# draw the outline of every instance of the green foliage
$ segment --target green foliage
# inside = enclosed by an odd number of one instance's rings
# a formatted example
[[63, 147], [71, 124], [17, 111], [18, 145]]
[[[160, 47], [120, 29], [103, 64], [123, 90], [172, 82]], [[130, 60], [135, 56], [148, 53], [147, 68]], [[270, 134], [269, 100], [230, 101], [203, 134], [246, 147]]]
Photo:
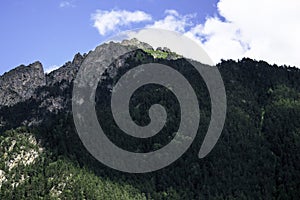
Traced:
[[[128, 184], [120, 182], [120, 183], [96, 176], [93, 172], [88, 169], [77, 166], [69, 160], [61, 156], [54, 160], [49, 157], [49, 152], [44, 152], [36, 161], [35, 163], [29, 166], [18, 166], [11, 170], [4, 168], [0, 168], [6, 171], [5, 175], [7, 179], [3, 184], [0, 191], [0, 199], [37, 199], [41, 198], [50, 199], [117, 199], [146, 199], [145, 195], [135, 188]], [[12, 139], [17, 141], [16, 146], [20, 146], [28, 139], [23, 136], [29, 136], [28, 132], [25, 134], [17, 130], [12, 130], [4, 133], [11, 136], [5, 138], [1, 137], [1, 148], [8, 148], [11, 144], [6, 142]], [[5, 166], [5, 161], [1, 159], [1, 166]], [[13, 148], [13, 153], [17, 152], [16, 148]], [[21, 181], [21, 177], [25, 177], [23, 181]], [[28, 140], [26, 144], [30, 144]], [[17, 186], [14, 185], [19, 182]]]
[[144, 51], [148, 53], [154, 57], [155, 58], [157, 58], [166, 59], [168, 55], [168, 52], [166, 52], [158, 50], [145, 49]]
[[156, 49], [158, 50], [146, 49], [144, 49], [142, 50], [155, 58], [160, 59], [168, 59], [168, 57], [176, 58], [178, 59], [183, 57], [179, 55], [174, 52], [172, 52], [160, 50]]
[[[201, 112], [201, 119], [197, 136], [190, 149], [179, 159], [171, 165], [158, 171], [145, 174], [130, 174], [119, 172], [109, 168], [98, 162], [89, 154], [81, 142], [75, 130], [69, 104], [67, 104], [65, 112], [52, 114], [38, 108], [38, 102], [32, 101], [22, 103], [14, 107], [0, 109], [0, 116], [5, 116], [10, 128], [20, 126], [21, 120], [38, 115], [47, 116], [43, 123], [37, 127], [14, 129], [0, 134], [0, 152], [1, 156], [0, 169], [4, 170], [7, 181], [3, 183], [0, 192], [0, 199], [160, 199], [300, 199], [300, 70], [293, 68], [271, 66], [264, 62], [258, 62], [247, 58], [237, 62], [231, 60], [221, 62], [218, 66], [224, 81], [227, 94], [228, 105], [226, 122], [220, 139], [215, 147], [209, 155], [203, 159], [199, 160], [197, 155], [210, 121], [210, 103], [209, 94], [203, 80], [185, 59], [172, 60], [154, 59], [149, 55], [154, 53], [163, 58], [167, 58], [165, 52], [148, 52], [139, 51], [126, 60], [127, 67], [120, 68], [116, 76], [106, 78], [98, 87], [96, 98], [96, 107], [100, 123], [110, 140], [119, 146], [130, 151], [143, 152], [161, 148], [173, 139], [180, 122], [180, 105], [171, 91], [165, 88], [155, 85], [151, 85], [140, 88], [133, 94], [130, 104], [130, 113], [134, 121], [140, 125], [147, 125], [150, 121], [148, 114], [149, 107], [155, 103], [163, 104], [168, 114], [167, 124], [160, 133], [149, 139], [140, 140], [129, 136], [120, 131], [113, 119], [110, 109], [110, 90], [105, 86], [115, 84], [119, 77], [129, 69], [142, 63], [153, 62], [158, 62], [172, 67], [188, 78], [197, 95]], [[43, 150], [33, 164], [25, 166], [21, 165], [9, 171], [6, 165], [7, 159], [3, 159], [3, 155], [7, 152], [7, 158], [15, 155], [7, 151], [13, 140], [18, 141], [12, 151], [19, 152], [22, 146], [37, 150], [42, 146]], [[50, 88], [44, 88], [51, 96], [62, 95], [71, 96], [72, 86], [62, 89], [57, 85]], [[39, 143], [35, 145], [29, 144], [27, 139], [29, 135], [34, 135]], [[25, 179], [16, 187], [12, 187], [12, 183], [21, 179], [23, 175]], [[12, 111], [18, 115], [9, 114]]]

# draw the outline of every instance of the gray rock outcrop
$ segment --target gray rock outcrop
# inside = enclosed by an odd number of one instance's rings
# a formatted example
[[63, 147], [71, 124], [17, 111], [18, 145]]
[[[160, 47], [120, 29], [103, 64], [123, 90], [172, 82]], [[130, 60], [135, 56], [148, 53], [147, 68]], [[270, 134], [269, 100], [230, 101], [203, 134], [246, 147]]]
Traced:
[[46, 80], [42, 65], [39, 61], [26, 66], [22, 65], [0, 76], [0, 105], [10, 106], [22, 101], [26, 100], [33, 96], [36, 89], [41, 86], [45, 85]]

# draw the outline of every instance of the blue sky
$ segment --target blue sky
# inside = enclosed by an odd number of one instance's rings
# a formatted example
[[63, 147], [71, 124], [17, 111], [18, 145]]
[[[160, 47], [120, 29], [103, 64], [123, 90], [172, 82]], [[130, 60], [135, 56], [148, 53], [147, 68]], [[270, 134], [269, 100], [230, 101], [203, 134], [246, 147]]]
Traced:
[[300, 42], [299, 38], [300, 32], [300, 0], [289, 0], [285, 1], [279, 0], [2, 0], [0, 11], [0, 24], [1, 28], [0, 39], [0, 75], [21, 64], [29, 64], [35, 61], [41, 61], [44, 67], [48, 71], [54, 67], [60, 66], [72, 59], [77, 52], [85, 53], [93, 49], [111, 36], [121, 31], [130, 29], [148, 27], [161, 28], [179, 32], [193, 39], [201, 45], [215, 63], [223, 59], [240, 59], [244, 57], [248, 57], [281, 65], [285, 64], [300, 67]]
[[[152, 15], [153, 20], [163, 18], [165, 10], [170, 9], [176, 10], [181, 14], [197, 13], [197, 16], [193, 20], [198, 23], [203, 22], [207, 16], [216, 14], [216, 0], [209, 1], [199, 0], [185, 1], [187, 0], [165, 0], [161, 1], [151, 0], [91, 0], [87, 1], [83, 0], [64, 1], [50, 0], [4, 0], [1, 5], [0, 18], [1, 33], [0, 40], [0, 50], [1, 54], [0, 65], [0, 74], [21, 64], [28, 64], [38, 60], [42, 62], [45, 69], [57, 65], [59, 66], [72, 59], [77, 52], [83, 53], [93, 49], [109, 36], [115, 33], [110, 32], [106, 35], [100, 35], [94, 26], [90, 16], [97, 10], [126, 10], [131, 11], [140, 10]], [[146, 24], [143, 22], [129, 26], [123, 27], [125, 30], [129, 28], [141, 28]]]

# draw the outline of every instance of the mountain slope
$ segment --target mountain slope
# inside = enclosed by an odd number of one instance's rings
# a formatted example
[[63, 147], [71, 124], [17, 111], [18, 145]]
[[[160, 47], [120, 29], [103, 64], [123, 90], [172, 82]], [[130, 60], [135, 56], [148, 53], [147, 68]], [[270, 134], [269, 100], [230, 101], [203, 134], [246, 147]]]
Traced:
[[[0, 109], [1, 151], [1, 163], [0, 179], [2, 186], [0, 192], [0, 199], [25, 198], [102, 199], [300, 199], [300, 176], [300, 70], [295, 68], [272, 66], [264, 62], [246, 59], [236, 62], [231, 60], [223, 61], [217, 65], [224, 80], [228, 101], [226, 122], [221, 137], [212, 152], [206, 158], [199, 160], [197, 155], [210, 120], [210, 98], [205, 84], [187, 60], [167, 51], [155, 50], [144, 44], [137, 49], [136, 41], [123, 44], [111, 43], [100, 46], [88, 54], [82, 56], [77, 54], [72, 62], [68, 62], [61, 68], [45, 76], [45, 83], [41, 83], [28, 98], [8, 104], [3, 103]], [[90, 59], [89, 55], [101, 57], [100, 62], [106, 62], [109, 66], [100, 69], [103, 74], [97, 88], [96, 105], [98, 116], [106, 116], [98, 120], [110, 139], [119, 146], [130, 151], [143, 152], [163, 147], [174, 137], [180, 118], [178, 101], [168, 89], [155, 85], [143, 86], [132, 96], [130, 110], [134, 121], [141, 126], [149, 123], [148, 108], [155, 103], [159, 103], [166, 107], [168, 115], [166, 127], [157, 135], [146, 141], [129, 137], [118, 128], [113, 119], [110, 107], [111, 88], [126, 71], [143, 63], [158, 63], [165, 64], [177, 70], [189, 80], [197, 95], [201, 112], [201, 119], [198, 134], [190, 149], [173, 164], [161, 170], [145, 174], [128, 174], [113, 170], [96, 161], [84, 148], [75, 130], [71, 109], [72, 82], [82, 62]], [[33, 161], [26, 165], [22, 162], [9, 170], [8, 159], [14, 163], [15, 158], [22, 150], [22, 146], [26, 147], [22, 155]], [[130, 52], [118, 58], [111, 57], [115, 51], [124, 52], [129, 50]], [[165, 52], [174, 56], [154, 57], [152, 55], [164, 55]], [[4, 74], [0, 79], [9, 82]]]

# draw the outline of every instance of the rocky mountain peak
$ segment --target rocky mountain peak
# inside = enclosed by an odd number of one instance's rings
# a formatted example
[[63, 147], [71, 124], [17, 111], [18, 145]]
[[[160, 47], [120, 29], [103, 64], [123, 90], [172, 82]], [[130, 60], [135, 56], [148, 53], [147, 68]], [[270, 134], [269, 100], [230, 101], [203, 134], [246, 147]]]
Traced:
[[[97, 47], [92, 51], [87, 54], [83, 54], [78, 53], [74, 56], [73, 60], [66, 63], [58, 69], [53, 71], [45, 76], [42, 64], [38, 61], [26, 66], [22, 65], [0, 76], [0, 106], [10, 106], [28, 99], [33, 96], [37, 88], [45, 85], [49, 86], [53, 86], [57, 83], [61, 83], [61, 87], [65, 87], [74, 80], [79, 69], [83, 62], [85, 62], [87, 67], [87, 71], [91, 73], [91, 76], [95, 75], [91, 69], [96, 67], [97, 74], [102, 74], [111, 63], [117, 59], [116, 64], [117, 68], [122, 66], [126, 58], [123, 55], [129, 52], [137, 49], [141, 49], [151, 54], [155, 57], [158, 53], [158, 57], [162, 57], [166, 59], [177, 59], [178, 55], [174, 54], [167, 48], [159, 48], [155, 51], [152, 46], [135, 38], [128, 40], [124, 40], [121, 42], [113, 42], [105, 43]], [[122, 58], [118, 58], [121, 56], [122, 54]]]
[[78, 70], [85, 58], [86, 58], [87, 54], [80, 55], [82, 54], [78, 53], [74, 56], [72, 62], [66, 62], [63, 66], [56, 70], [48, 74], [46, 78], [47, 80], [47, 85], [52, 85], [58, 82], [61, 82], [65, 80], [68, 83], [72, 81], [75, 77]]
[[128, 40], [123, 40], [120, 44], [124, 46], [133, 46], [137, 48], [141, 49], [145, 50], [143, 49], [153, 50], [153, 47], [150, 45], [144, 42], [142, 42], [135, 38]]
[[27, 66], [22, 65], [0, 76], [0, 106], [2, 105], [10, 106], [15, 104], [18, 102], [24, 101], [28, 99], [33, 95], [36, 88], [45, 85], [46, 81], [43, 68], [41, 63], [37, 61]]
[[33, 63], [28, 66], [28, 67], [39, 71], [43, 73], [44, 73], [43, 67], [41, 63], [42, 62], [37, 61]]
[[77, 53], [74, 57], [72, 63], [72, 65], [76, 66], [80, 66], [84, 59], [86, 57], [84, 56], [79, 53]]

